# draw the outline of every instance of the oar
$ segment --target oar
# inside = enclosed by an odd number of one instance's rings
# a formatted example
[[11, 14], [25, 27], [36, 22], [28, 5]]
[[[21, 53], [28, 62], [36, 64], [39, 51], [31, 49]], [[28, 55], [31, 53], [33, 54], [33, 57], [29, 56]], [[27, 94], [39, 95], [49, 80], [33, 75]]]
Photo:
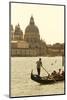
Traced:
[[46, 71], [48, 75], [50, 75], [52, 79], [56, 82], [56, 81], [49, 73], [42, 65], [42, 68]]
[[48, 75], [50, 75], [46, 69], [42, 66], [42, 68], [46, 71]]

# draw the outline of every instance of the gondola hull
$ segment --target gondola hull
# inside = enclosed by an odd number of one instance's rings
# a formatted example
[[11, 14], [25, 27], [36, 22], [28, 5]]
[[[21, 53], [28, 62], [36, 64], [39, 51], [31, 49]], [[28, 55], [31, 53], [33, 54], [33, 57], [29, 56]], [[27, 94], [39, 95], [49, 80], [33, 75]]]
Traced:
[[51, 84], [61, 81], [65, 80], [64, 79], [63, 77], [62, 77], [58, 79], [50, 78], [48, 78], [48, 76], [41, 77], [32, 73], [31, 74], [31, 79], [36, 82], [42, 84]]

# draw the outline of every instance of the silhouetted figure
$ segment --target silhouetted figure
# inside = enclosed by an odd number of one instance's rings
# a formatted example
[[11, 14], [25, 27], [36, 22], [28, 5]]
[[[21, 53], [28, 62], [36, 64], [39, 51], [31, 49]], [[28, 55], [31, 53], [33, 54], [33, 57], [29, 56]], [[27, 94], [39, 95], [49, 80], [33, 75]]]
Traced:
[[59, 69], [58, 75], [61, 75], [61, 69]]
[[53, 75], [54, 79], [57, 75], [57, 72], [54, 70], [51, 74], [52, 77]]
[[63, 70], [61, 74], [63, 77], [65, 74]]
[[42, 62], [40, 57], [39, 60], [36, 62], [37, 66], [37, 72], [40, 77], [41, 66], [42, 68]]

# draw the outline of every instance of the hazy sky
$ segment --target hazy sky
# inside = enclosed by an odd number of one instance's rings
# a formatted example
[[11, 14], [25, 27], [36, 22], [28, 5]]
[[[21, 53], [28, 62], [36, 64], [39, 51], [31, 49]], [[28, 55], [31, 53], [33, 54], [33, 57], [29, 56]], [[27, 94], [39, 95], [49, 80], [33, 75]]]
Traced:
[[64, 6], [47, 5], [41, 5], [29, 4], [13, 3], [11, 5], [11, 23], [14, 27], [15, 29], [15, 24], [16, 26], [19, 22], [21, 28], [24, 34], [26, 26], [29, 24], [30, 19], [31, 15], [33, 15], [36, 26], [39, 28], [40, 37], [48, 44], [52, 44], [57, 42], [62, 43], [64, 42]]

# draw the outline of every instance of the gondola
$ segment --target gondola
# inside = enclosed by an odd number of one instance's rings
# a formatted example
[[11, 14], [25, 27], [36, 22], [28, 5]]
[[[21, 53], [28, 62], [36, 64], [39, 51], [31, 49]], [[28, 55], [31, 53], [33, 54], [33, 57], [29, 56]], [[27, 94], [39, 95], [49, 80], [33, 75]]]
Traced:
[[34, 75], [32, 70], [31, 73], [31, 79], [36, 82], [42, 84], [52, 84], [57, 82], [64, 81], [64, 77], [62, 76], [61, 76], [57, 78], [51, 78], [53, 77], [49, 78], [48, 76], [41, 77], [35, 74]]

